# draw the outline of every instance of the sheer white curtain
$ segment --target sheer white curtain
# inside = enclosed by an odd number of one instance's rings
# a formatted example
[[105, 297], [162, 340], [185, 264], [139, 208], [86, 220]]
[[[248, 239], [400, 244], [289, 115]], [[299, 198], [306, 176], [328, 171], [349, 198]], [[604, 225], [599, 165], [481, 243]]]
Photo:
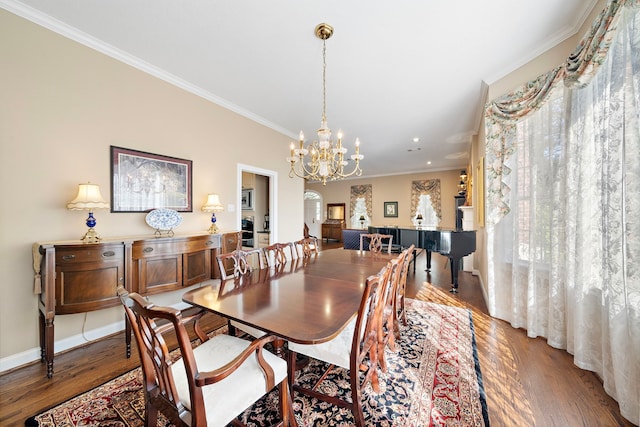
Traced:
[[[439, 226], [440, 219], [437, 214], [434, 208], [429, 194], [422, 194], [419, 198], [418, 205], [416, 209], [416, 214], [412, 218], [412, 222], [415, 227], [420, 226], [428, 228], [437, 227]], [[422, 219], [419, 224], [419, 222], [417, 218], [418, 214], [422, 214]]]
[[593, 79], [585, 87], [568, 89], [561, 83], [554, 86], [544, 104], [535, 112], [517, 124], [511, 154], [503, 158], [499, 168], [506, 170], [502, 182], [508, 214], [487, 224], [489, 305], [493, 315], [507, 320], [515, 327], [526, 328], [529, 337], [544, 336], [551, 346], [564, 349], [573, 354], [576, 366], [596, 372], [603, 380], [605, 390], [619, 402], [622, 416], [640, 425], [640, 49], [640, 15], [637, 8], [628, 7], [622, 14], [617, 32], [606, 59]]

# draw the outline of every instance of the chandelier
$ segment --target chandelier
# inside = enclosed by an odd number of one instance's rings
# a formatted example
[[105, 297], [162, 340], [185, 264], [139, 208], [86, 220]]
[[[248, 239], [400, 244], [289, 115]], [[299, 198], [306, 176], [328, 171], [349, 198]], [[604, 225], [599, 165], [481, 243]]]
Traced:
[[337, 143], [333, 141], [331, 131], [328, 127], [326, 116], [326, 40], [333, 35], [333, 27], [325, 23], [321, 23], [315, 27], [315, 35], [323, 41], [323, 71], [322, 75], [323, 101], [321, 125], [317, 131], [318, 139], [310, 143], [305, 148], [304, 141], [304, 134], [301, 130], [299, 137], [299, 144], [298, 149], [293, 141], [290, 146], [290, 156], [286, 159], [291, 163], [290, 178], [295, 176], [312, 181], [318, 181], [325, 185], [328, 180], [337, 180], [354, 175], [361, 176], [362, 172], [359, 163], [364, 157], [359, 151], [360, 140], [356, 137], [355, 146], [355, 153], [349, 157], [355, 161], [355, 168], [350, 172], [345, 172], [344, 168], [349, 164], [345, 157], [348, 150], [342, 145], [342, 130], [337, 133]]

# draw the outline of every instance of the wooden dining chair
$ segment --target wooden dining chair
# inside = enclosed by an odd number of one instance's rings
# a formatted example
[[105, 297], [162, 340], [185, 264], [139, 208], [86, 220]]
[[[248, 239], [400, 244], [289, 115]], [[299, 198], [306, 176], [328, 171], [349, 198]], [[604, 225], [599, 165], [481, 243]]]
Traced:
[[[253, 249], [241, 250], [237, 249], [232, 252], [224, 254], [218, 254], [216, 257], [222, 280], [226, 280], [229, 276], [235, 276], [244, 275], [256, 268], [262, 269], [266, 267], [264, 255], [261, 248], [255, 248]], [[230, 274], [227, 270], [227, 260], [231, 260], [233, 263], [233, 268]]]
[[[233, 288], [245, 285], [244, 277], [250, 275], [256, 267], [261, 270], [266, 268], [265, 255], [262, 248], [255, 248], [246, 250], [235, 250], [230, 253], [217, 255], [217, 260], [221, 275], [222, 281], [220, 290], [229, 289], [228, 282], [233, 277]], [[259, 338], [265, 335], [265, 332], [233, 320], [228, 321], [229, 334], [233, 336], [236, 335], [236, 329], [239, 329], [254, 337]], [[233, 260], [233, 276], [228, 276], [224, 270], [225, 260]]]
[[[290, 341], [288, 345], [289, 351], [288, 355], [289, 377], [290, 389], [335, 405], [349, 409], [353, 412], [355, 425], [359, 427], [365, 427], [365, 420], [362, 408], [363, 389], [370, 383], [375, 391], [379, 392], [377, 341], [382, 308], [381, 299], [382, 284], [388, 280], [389, 271], [385, 266], [378, 275], [370, 276], [367, 280], [357, 315], [343, 330], [339, 335], [327, 342], [316, 344], [300, 344]], [[295, 374], [297, 354], [302, 354], [329, 363], [328, 369], [318, 377], [318, 381], [310, 388], [295, 383]], [[351, 400], [342, 399], [337, 396], [324, 393], [319, 391], [320, 386], [335, 365], [349, 370], [351, 394]], [[332, 389], [342, 389], [341, 385], [336, 384]]]
[[406, 276], [408, 272], [408, 268], [414, 245], [403, 251], [395, 258], [389, 262], [388, 267], [391, 271], [388, 282], [383, 285], [383, 313], [381, 319], [381, 326], [378, 330], [378, 352], [379, 356], [378, 361], [383, 372], [387, 372], [387, 367], [385, 355], [385, 350], [387, 347], [392, 351], [396, 351], [396, 343], [400, 338], [400, 332], [397, 314], [397, 309], [399, 288], [403, 286], [402, 297], [402, 304], [404, 304], [404, 289], [406, 286]]
[[[393, 235], [376, 233], [370, 234], [364, 234], [364, 233], [360, 235], [360, 251], [364, 251], [364, 240], [367, 239], [369, 240], [369, 251], [373, 253], [379, 253], [383, 251], [390, 254], [392, 249]], [[386, 249], [384, 249], [385, 243], [386, 245]], [[384, 242], [386, 239], [386, 243]]]
[[297, 258], [295, 248], [293, 243], [274, 243], [274, 244], [267, 246], [263, 248], [267, 265], [269, 267], [274, 267], [279, 265], [284, 264], [290, 260], [293, 260]]
[[402, 274], [396, 290], [396, 294], [394, 304], [394, 330], [396, 334], [396, 338], [400, 339], [400, 321], [405, 327], [407, 324], [406, 312], [405, 308], [406, 286], [409, 268], [410, 264], [413, 262], [415, 270], [415, 246], [413, 244], [405, 250], [406, 254], [402, 268]]
[[314, 237], [307, 237], [294, 242], [294, 246], [298, 257], [307, 258], [316, 255], [318, 255], [319, 251], [318, 243], [318, 239]]
[[[286, 362], [264, 349], [264, 345], [275, 340], [275, 336], [267, 336], [252, 342], [223, 334], [217, 335], [212, 338], [202, 337], [202, 344], [193, 349], [181, 312], [173, 308], [156, 306], [136, 293], [129, 293], [120, 286], [118, 292], [128, 320], [132, 326], [138, 347], [143, 376], [145, 395], [145, 427], [157, 426], [158, 412], [162, 412], [175, 426], [224, 426], [231, 422], [236, 423], [237, 416], [277, 385], [279, 392], [279, 409], [281, 420], [277, 425], [286, 426], [295, 424], [287, 373]], [[176, 336], [181, 357], [174, 362], [164, 337], [168, 332]]]

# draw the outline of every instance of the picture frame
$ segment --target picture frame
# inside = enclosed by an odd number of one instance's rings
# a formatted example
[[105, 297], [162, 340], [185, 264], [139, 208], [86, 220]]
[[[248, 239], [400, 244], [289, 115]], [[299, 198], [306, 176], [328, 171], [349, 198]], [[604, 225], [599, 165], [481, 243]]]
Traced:
[[184, 212], [192, 212], [192, 161], [120, 147], [111, 146], [111, 212], [148, 212], [154, 209], [164, 208]]
[[484, 157], [480, 157], [476, 169], [475, 185], [476, 193], [476, 206], [475, 210], [476, 214], [476, 220], [479, 227], [485, 227], [485, 180], [484, 161]]
[[254, 208], [254, 190], [252, 189], [244, 189], [242, 190], [241, 199], [241, 209], [244, 210], [253, 210]]
[[398, 202], [384, 202], [384, 217], [398, 217]]

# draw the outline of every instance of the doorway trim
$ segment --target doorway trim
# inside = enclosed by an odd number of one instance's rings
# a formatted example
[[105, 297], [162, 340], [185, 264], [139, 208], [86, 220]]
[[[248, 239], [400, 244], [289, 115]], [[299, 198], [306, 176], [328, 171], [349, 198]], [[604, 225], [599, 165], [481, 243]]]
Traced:
[[269, 208], [270, 222], [269, 226], [270, 230], [270, 238], [272, 242], [278, 242], [278, 213], [277, 209], [278, 203], [278, 195], [277, 191], [278, 187], [278, 173], [275, 171], [265, 169], [254, 166], [238, 163], [237, 166], [237, 189], [236, 193], [237, 197], [236, 212], [237, 230], [241, 230], [242, 218], [241, 202], [242, 190], [242, 172], [246, 172], [266, 176], [269, 178]]

